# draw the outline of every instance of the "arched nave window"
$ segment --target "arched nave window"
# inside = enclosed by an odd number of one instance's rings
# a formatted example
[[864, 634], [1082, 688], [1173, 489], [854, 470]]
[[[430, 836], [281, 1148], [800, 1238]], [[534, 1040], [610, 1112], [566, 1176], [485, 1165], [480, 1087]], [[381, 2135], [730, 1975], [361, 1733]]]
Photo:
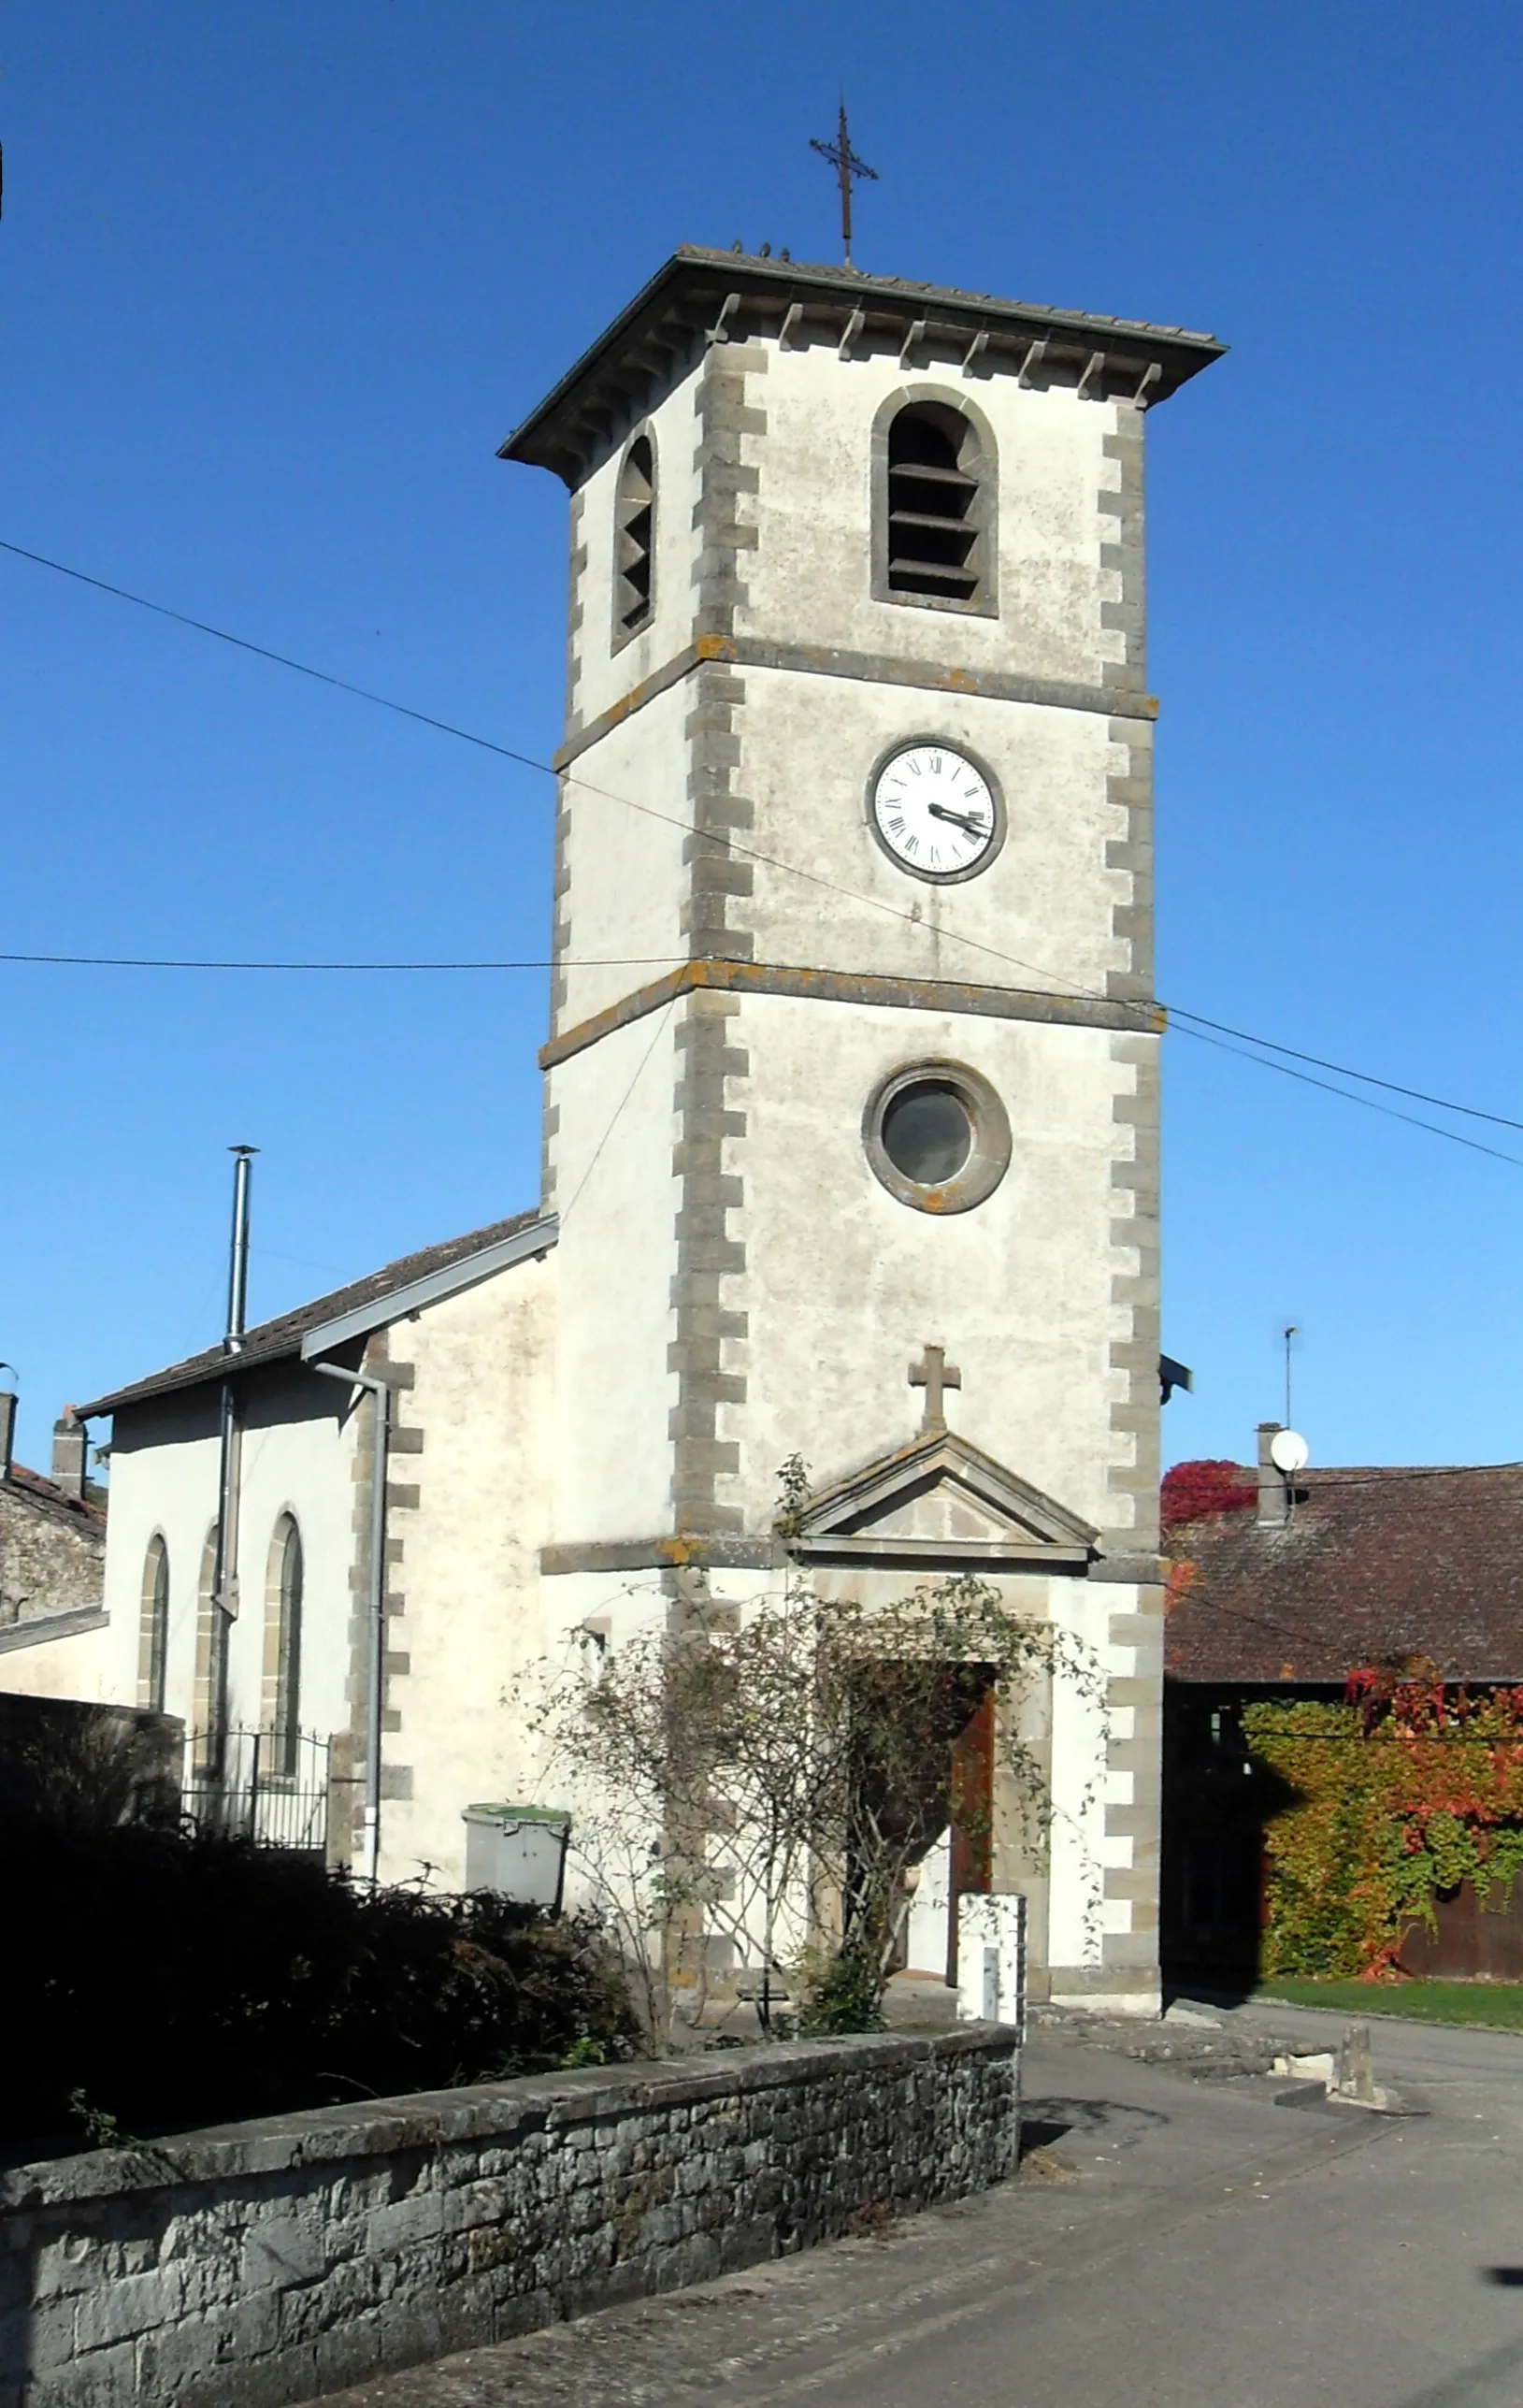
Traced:
[[278, 1521], [272, 1540], [267, 1571], [264, 1681], [265, 1723], [272, 1738], [272, 1769], [286, 1777], [294, 1777], [297, 1769], [301, 1644], [304, 1567], [300, 1531], [295, 1517], [285, 1512]]
[[153, 1712], [164, 1712], [165, 1697], [169, 1600], [169, 1561], [166, 1543], [161, 1532], [153, 1534], [147, 1550], [142, 1579], [138, 1687], [138, 1705]]

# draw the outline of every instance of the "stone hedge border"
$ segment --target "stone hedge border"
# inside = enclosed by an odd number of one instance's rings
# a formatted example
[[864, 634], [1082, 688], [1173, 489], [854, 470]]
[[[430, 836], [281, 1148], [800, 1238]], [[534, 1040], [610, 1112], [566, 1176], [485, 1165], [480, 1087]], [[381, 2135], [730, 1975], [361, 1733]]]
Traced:
[[1019, 2051], [1014, 2028], [984, 2025], [922, 2037], [872, 2036], [711, 2054], [684, 2062], [582, 2070], [282, 2116], [22, 2168], [0, 2177], [0, 2408], [276, 2408], [455, 2349], [508, 2337], [609, 2303], [687, 2284], [839, 2235], [859, 2211], [886, 2203], [911, 2208], [972, 2194], [1013, 2171], [1018, 2156]]

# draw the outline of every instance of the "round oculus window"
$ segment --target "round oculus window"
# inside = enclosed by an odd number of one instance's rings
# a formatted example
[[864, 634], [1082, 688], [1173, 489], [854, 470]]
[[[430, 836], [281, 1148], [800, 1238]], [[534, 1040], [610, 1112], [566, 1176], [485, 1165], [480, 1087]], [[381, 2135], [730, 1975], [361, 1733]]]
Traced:
[[927, 1213], [949, 1214], [970, 1209], [992, 1193], [1004, 1175], [1012, 1154], [1009, 1120], [996, 1090], [982, 1074], [960, 1063], [936, 1060], [903, 1066], [882, 1083], [869, 1099], [864, 1116], [863, 1137], [869, 1163], [883, 1185], [902, 1203]]
[[925, 1080], [899, 1089], [884, 1110], [881, 1131], [883, 1147], [893, 1166], [906, 1178], [923, 1186], [940, 1186], [955, 1177], [974, 1149], [973, 1119], [962, 1096], [946, 1082]]

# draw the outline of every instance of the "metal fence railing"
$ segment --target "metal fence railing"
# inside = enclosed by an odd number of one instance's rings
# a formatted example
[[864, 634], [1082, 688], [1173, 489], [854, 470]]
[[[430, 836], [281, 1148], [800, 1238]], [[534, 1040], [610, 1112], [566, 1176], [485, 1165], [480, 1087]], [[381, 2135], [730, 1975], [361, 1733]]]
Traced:
[[223, 1731], [188, 1733], [181, 1810], [196, 1826], [246, 1838], [259, 1845], [323, 1853], [326, 1847], [330, 1781], [330, 1740], [315, 1733], [232, 1728]]

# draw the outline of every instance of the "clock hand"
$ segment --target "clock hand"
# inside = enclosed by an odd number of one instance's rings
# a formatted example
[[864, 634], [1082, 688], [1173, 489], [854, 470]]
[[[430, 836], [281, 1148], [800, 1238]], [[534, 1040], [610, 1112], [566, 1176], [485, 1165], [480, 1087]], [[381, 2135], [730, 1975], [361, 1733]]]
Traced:
[[987, 832], [987, 822], [932, 802], [926, 806], [928, 814], [942, 821], [957, 826], [969, 833], [982, 836]]

